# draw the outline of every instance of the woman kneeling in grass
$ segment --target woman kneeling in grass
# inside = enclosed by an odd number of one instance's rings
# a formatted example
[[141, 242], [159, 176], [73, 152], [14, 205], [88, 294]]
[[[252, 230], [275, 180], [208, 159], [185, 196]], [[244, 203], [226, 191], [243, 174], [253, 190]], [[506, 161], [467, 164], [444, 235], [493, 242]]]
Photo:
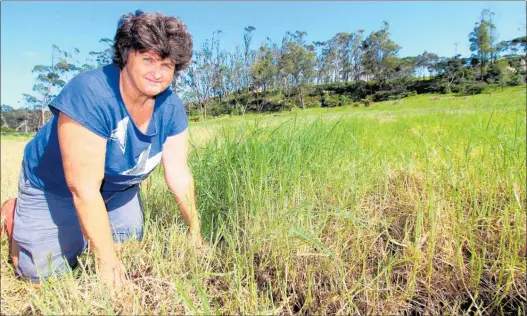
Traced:
[[166, 182], [189, 227], [190, 237], [196, 246], [201, 246], [200, 226], [194, 196], [194, 182], [187, 163], [189, 147], [188, 121], [182, 102], [169, 87], [177, 74], [188, 67], [192, 56], [192, 38], [181, 20], [156, 13], [137, 13], [121, 16], [115, 37], [113, 63], [98, 69], [84, 72], [74, 77], [51, 103], [52, 118], [25, 147], [17, 199], [9, 200], [2, 206], [2, 215], [6, 220], [6, 229], [11, 241], [11, 258], [17, 274], [30, 281], [37, 283], [55, 273], [60, 275], [76, 265], [78, 256], [88, 245], [97, 258], [99, 275], [103, 282], [112, 285], [121, 285], [125, 277], [124, 268], [117, 256], [114, 244], [133, 238], [142, 240], [143, 218], [139, 185], [162, 160]]

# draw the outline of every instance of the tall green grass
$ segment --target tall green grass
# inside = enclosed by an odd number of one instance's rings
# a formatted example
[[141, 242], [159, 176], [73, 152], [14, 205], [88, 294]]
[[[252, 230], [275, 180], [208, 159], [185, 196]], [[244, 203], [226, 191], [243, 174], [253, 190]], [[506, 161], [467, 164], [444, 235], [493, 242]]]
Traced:
[[[526, 310], [526, 131], [525, 94], [511, 92], [457, 100], [443, 99], [435, 104], [421, 96], [402, 104], [384, 103], [368, 109], [315, 110], [301, 114], [286, 114], [276, 117], [239, 119], [217, 129], [214, 138], [204, 144], [196, 144], [190, 158], [204, 234], [210, 246], [208, 251], [193, 251], [185, 236], [185, 226], [163, 181], [161, 167], [142, 188], [146, 223], [144, 241], [126, 246], [120, 255], [130, 273], [141, 273], [142, 277], [131, 281], [121, 292], [110, 295], [96, 283], [93, 259], [85, 254], [81, 267], [62, 279], [49, 281], [38, 291], [10, 278], [2, 283], [2, 312], [72, 313], [149, 314], [318, 314], [333, 313], [388, 314], [420, 312], [435, 314], [524, 314]], [[5, 252], [2, 248], [2, 276], [6, 276]]]

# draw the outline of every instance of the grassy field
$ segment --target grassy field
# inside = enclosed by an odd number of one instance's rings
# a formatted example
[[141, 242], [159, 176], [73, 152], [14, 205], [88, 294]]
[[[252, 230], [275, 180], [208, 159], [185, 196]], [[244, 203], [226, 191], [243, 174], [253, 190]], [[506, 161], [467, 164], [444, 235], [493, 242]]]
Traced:
[[[323, 314], [409, 314], [421, 312], [429, 314], [525, 314], [527, 309], [526, 264], [526, 92], [524, 86], [490, 94], [465, 97], [422, 95], [395, 102], [380, 103], [368, 108], [311, 109], [298, 112], [223, 118], [192, 124], [191, 129], [193, 148], [190, 159], [197, 186], [198, 205], [202, 218], [203, 232], [210, 246], [207, 251], [195, 252], [185, 237], [185, 225], [166, 188], [159, 167], [142, 187], [145, 212], [145, 236], [143, 242], [126, 245], [119, 254], [130, 274], [140, 273], [142, 277], [130, 281], [121, 292], [110, 294], [98, 284], [92, 255], [82, 255], [80, 267], [61, 279], [51, 279], [38, 290], [16, 279], [7, 261], [7, 241], [2, 235], [1, 266], [1, 314], [8, 314]], [[2, 139], [2, 201], [16, 194], [16, 180], [24, 141], [16, 139]]]

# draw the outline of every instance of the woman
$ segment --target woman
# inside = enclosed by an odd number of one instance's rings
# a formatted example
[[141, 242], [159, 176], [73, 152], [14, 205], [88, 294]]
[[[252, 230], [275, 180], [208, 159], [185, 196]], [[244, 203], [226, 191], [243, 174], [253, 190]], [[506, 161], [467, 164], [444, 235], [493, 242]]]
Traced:
[[90, 248], [97, 258], [100, 278], [107, 284], [121, 284], [124, 279], [124, 269], [116, 254], [114, 243], [136, 238], [141, 241], [143, 228], [143, 216], [139, 191], [139, 185], [162, 160], [166, 182], [189, 227], [190, 236], [197, 247], [202, 243], [194, 195], [194, 181], [187, 164], [189, 145], [188, 123], [183, 103], [169, 87], [175, 75], [188, 67], [192, 56], [192, 37], [179, 19], [156, 13], [137, 13], [121, 16], [115, 37], [113, 63], [102, 68], [81, 73], [72, 79], [51, 103], [52, 118], [25, 147], [17, 200], [7, 201], [2, 208], [11, 238], [11, 259], [19, 275], [36, 283], [54, 273], [61, 274], [77, 264], [77, 256], [90, 244]]

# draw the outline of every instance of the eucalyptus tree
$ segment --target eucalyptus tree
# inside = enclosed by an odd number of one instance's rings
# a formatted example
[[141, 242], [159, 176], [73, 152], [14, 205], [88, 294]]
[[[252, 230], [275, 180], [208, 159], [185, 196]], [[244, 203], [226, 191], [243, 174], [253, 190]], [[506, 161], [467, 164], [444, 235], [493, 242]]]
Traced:
[[439, 62], [439, 56], [436, 54], [425, 51], [423, 53], [417, 56], [416, 57], [416, 75], [419, 77], [424, 77], [425, 71], [425, 70], [432, 76], [436, 74], [437, 74], [437, 67], [434, 66]]
[[257, 91], [261, 88], [263, 91], [263, 97], [265, 102], [268, 88], [273, 84], [277, 70], [275, 58], [272, 47], [264, 43], [259, 49], [256, 54], [255, 61], [251, 68], [251, 73], [252, 81]]
[[363, 54], [362, 57], [362, 64], [366, 78], [378, 80], [383, 82], [389, 78], [391, 72], [395, 70], [397, 59], [397, 53], [401, 47], [390, 39], [389, 26], [388, 22], [385, 20], [383, 26], [380, 30], [370, 33], [362, 43]]
[[473, 56], [478, 59], [478, 63], [480, 68], [479, 78], [483, 80], [488, 63], [494, 63], [496, 56], [496, 26], [493, 24], [492, 19], [494, 13], [486, 9], [481, 12], [480, 20], [476, 22], [473, 30], [469, 35], [470, 49], [473, 53]]
[[45, 116], [48, 110], [48, 106], [51, 101], [60, 91], [65, 84], [76, 74], [83, 69], [78, 66], [79, 61], [75, 59], [79, 53], [78, 49], [74, 48], [72, 53], [62, 50], [57, 45], [52, 45], [51, 63], [48, 65], [34, 65], [32, 73], [36, 75], [35, 82], [32, 88], [33, 94], [22, 94], [27, 108], [40, 111], [40, 126], [45, 124], [49, 115]]
[[103, 38], [99, 40], [99, 43], [103, 45], [104, 46], [102, 50], [100, 51], [90, 51], [89, 54], [95, 58], [95, 62], [96, 64], [95, 66], [91, 66], [91, 68], [97, 68], [112, 63], [113, 59], [113, 47], [114, 41], [111, 39], [107, 38]]
[[278, 62], [279, 66], [286, 78], [286, 82], [292, 82], [297, 89], [300, 99], [300, 104], [303, 109], [305, 108], [304, 99], [304, 85], [310, 81], [314, 74], [314, 67], [315, 57], [314, 46], [305, 44], [304, 37], [307, 33], [299, 31], [293, 33], [287, 32], [282, 44], [281, 53]]
[[254, 59], [254, 54], [250, 47], [251, 45], [253, 33], [256, 29], [254, 26], [248, 26], [244, 28], [243, 40], [244, 38], [244, 63], [245, 67], [244, 72], [244, 85], [248, 93], [250, 89], [252, 84], [250, 74], [250, 70], [252, 63]]

